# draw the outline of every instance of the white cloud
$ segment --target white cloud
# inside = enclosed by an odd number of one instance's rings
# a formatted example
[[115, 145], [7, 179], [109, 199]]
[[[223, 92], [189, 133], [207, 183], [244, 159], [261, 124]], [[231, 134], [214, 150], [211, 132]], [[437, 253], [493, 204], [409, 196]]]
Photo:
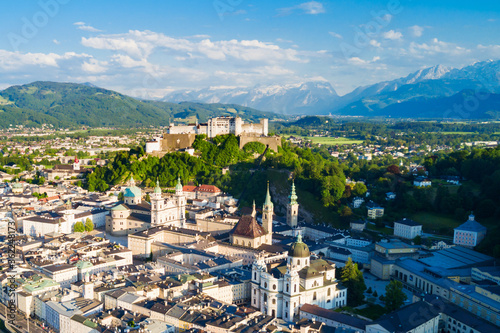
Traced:
[[362, 66], [370, 64], [378, 61], [380, 58], [379, 56], [375, 56], [370, 60], [364, 60], [358, 57], [352, 57], [348, 59], [348, 63], [349, 63], [356, 66]]
[[6, 70], [8, 71], [24, 69], [28, 67], [49, 67], [58, 68], [60, 61], [68, 60], [74, 58], [84, 58], [89, 57], [89, 55], [83, 54], [77, 54], [73, 52], [68, 52], [61, 55], [53, 53], [27, 53], [13, 52], [5, 50], [0, 50], [0, 70]]
[[102, 73], [106, 71], [107, 70], [106, 66], [108, 62], [100, 62], [97, 60], [92, 58], [87, 61], [83, 62], [82, 66], [82, 70], [85, 72], [95, 74]]
[[61, 44], [59, 43], [61, 42], [56, 39], [53, 39], [53, 43], [57, 45]]
[[416, 25], [409, 27], [409, 29], [411, 33], [414, 37], [421, 37], [423, 33], [424, 29], [424, 27]]
[[370, 40], [369, 44], [373, 46], [378, 48], [379, 47], [381, 46], [381, 43], [375, 40]]
[[342, 35], [338, 34], [339, 33], [331, 32], [330, 30], [329, 34], [333, 37], [340, 39], [343, 39]]
[[73, 25], [77, 26], [77, 29], [90, 32], [100, 32], [103, 30], [100, 30], [89, 25], [85, 24], [85, 22], [82, 22], [81, 21], [73, 23]]
[[315, 14], [325, 13], [325, 10], [322, 4], [316, 1], [312, 1], [304, 3], [303, 3], [297, 6], [298, 8], [303, 9], [306, 14], [316, 15]]
[[307, 62], [308, 60], [299, 55], [299, 51], [288, 48], [282, 48], [275, 44], [256, 40], [228, 40], [212, 41], [209, 39], [203, 39], [199, 41], [195, 41], [179, 38], [170, 37], [163, 34], [149, 31], [139, 31], [135, 30], [124, 34], [107, 35], [103, 35], [87, 38], [83, 37], [81, 43], [85, 46], [97, 49], [104, 49], [123, 52], [132, 57], [139, 59], [148, 58], [151, 53], [156, 50], [161, 50], [165, 52], [169, 52], [181, 57], [194, 58], [202, 57], [217, 61], [223, 61], [231, 59], [241, 60], [246, 62], [251, 61], [271, 63], [282, 61]]
[[443, 54], [456, 56], [465, 54], [471, 52], [471, 50], [465, 48], [457, 45], [453, 43], [448, 43], [443, 41], [439, 41], [437, 38], [433, 38], [429, 43], [424, 43], [420, 44], [413, 42], [410, 43], [409, 49], [409, 53], [417, 57], [423, 57], [427, 55]]
[[397, 32], [393, 30], [389, 30], [389, 31], [383, 33], [382, 36], [386, 39], [394, 40], [398, 40], [402, 39], [403, 36], [401, 32]]
[[289, 15], [298, 10], [299, 10], [306, 14], [313, 15], [321, 14], [326, 12], [324, 8], [322, 3], [315, 1], [308, 1], [310, 2], [305, 2], [293, 7], [279, 8], [278, 11], [278, 15], [280, 16], [284, 16]]

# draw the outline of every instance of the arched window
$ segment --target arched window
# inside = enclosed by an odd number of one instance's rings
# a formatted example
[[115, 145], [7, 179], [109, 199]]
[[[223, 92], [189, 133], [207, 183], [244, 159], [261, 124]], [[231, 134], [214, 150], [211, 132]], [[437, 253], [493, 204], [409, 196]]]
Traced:
[[264, 293], [264, 302], [267, 302], [267, 294]]
[[248, 244], [248, 247], [251, 247], [251, 242], [249, 240]]
[[329, 287], [327, 291], [327, 296], [331, 296], [331, 290]]
[[273, 290], [276, 290], [276, 284], [273, 284]]
[[268, 289], [267, 288], [267, 282], [264, 283], [264, 288]]
[[313, 300], [317, 300], [317, 294], [315, 291], [313, 294]]
[[288, 302], [289, 301], [285, 302], [285, 307], [288, 308], [288, 304], [289, 306]]
[[254, 272], [254, 280], [257, 280], [257, 274], [258, 273]]
[[294, 285], [294, 292], [297, 292], [297, 285]]
[[300, 265], [300, 259], [297, 260], [297, 265]]
[[286, 292], [289, 292], [289, 284], [286, 284]]
[[273, 305], [276, 304], [276, 298], [275, 300], [273, 297], [272, 302]]
[[254, 295], [258, 294], [257, 293], [257, 290], [255, 288], [254, 290]]

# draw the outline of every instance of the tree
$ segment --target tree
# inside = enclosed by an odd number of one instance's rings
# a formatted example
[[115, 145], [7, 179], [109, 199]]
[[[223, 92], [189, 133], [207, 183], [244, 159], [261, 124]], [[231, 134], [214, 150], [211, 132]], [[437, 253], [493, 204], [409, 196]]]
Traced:
[[396, 280], [392, 280], [385, 288], [386, 292], [384, 299], [385, 303], [386, 311], [391, 312], [401, 307], [404, 303], [407, 298], [406, 294], [402, 291], [403, 287], [402, 282]]
[[376, 290], [373, 292], [373, 296], [375, 297], [378, 297], [378, 294]]
[[94, 229], [94, 225], [91, 219], [89, 218], [87, 218], [85, 224], [85, 231], [89, 232], [93, 230]]
[[357, 182], [353, 190], [352, 189], [352, 194], [355, 196], [363, 196], [367, 192], [367, 188], [365, 184], [361, 182]]
[[85, 227], [83, 223], [84, 222], [79, 221], [74, 224], [73, 231], [76, 232], [83, 232], [85, 231]]
[[344, 285], [348, 289], [347, 296], [347, 304], [350, 306], [358, 306], [363, 302], [364, 298], [363, 294], [366, 289], [366, 287], [363, 276], [361, 272], [358, 268], [357, 264], [353, 263], [351, 258], [349, 257], [342, 271], [341, 276], [341, 280]]
[[398, 166], [394, 164], [393, 164], [388, 167], [387, 166], [387, 170], [389, 173], [396, 174], [400, 174], [400, 170]]
[[413, 239], [413, 243], [416, 245], [421, 245], [422, 243], [422, 237], [419, 235], [417, 236]]
[[119, 192], [118, 196], [118, 200], [120, 201], [124, 201], [124, 193], [123, 192]]
[[147, 193], [145, 199], [145, 201], [150, 202], [151, 202], [151, 199], [149, 193]]

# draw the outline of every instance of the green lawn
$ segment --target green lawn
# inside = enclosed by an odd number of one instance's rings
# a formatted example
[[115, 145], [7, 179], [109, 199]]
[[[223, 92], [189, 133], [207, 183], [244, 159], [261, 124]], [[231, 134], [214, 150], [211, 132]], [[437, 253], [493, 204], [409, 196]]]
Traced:
[[384, 226], [383, 228], [378, 228], [377, 226], [370, 223], [367, 223], [367, 229], [370, 230], [378, 232], [384, 234], [391, 235], [393, 234], [393, 230]]
[[412, 215], [411, 218], [415, 221], [422, 224], [425, 232], [441, 233], [446, 229], [446, 233], [452, 233], [454, 228], [465, 222], [456, 220], [445, 215], [429, 212], [420, 212]]
[[368, 307], [361, 309], [357, 309], [347, 306], [340, 308], [339, 308], [334, 311], [339, 312], [346, 312], [359, 315], [370, 319], [375, 320], [379, 318], [383, 315], [385, 314], [385, 308], [380, 305], [379, 305], [368, 303]]
[[323, 137], [302, 137], [307, 140], [311, 140], [314, 144], [329, 145], [338, 145], [355, 144], [359, 144], [363, 143], [363, 140], [359, 140], [347, 138], [324, 137]]
[[476, 132], [462, 132], [464, 131], [450, 132], [444, 131], [442, 132], [436, 132], [434, 133], [439, 133], [445, 135], [470, 135], [479, 134]]

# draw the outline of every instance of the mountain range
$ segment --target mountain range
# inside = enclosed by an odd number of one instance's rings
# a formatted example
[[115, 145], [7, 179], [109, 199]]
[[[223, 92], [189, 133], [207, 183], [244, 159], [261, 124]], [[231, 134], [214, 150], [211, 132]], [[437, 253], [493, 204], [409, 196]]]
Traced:
[[170, 103], [158, 101], [142, 101], [110, 90], [99, 88], [91, 84], [44, 82], [40, 81], [24, 85], [10, 87], [0, 92], [0, 129], [13, 125], [35, 126], [45, 123], [60, 127], [88, 126], [93, 127], [115, 126], [120, 127], [165, 126], [172, 122], [202, 122], [213, 116], [232, 116], [237, 115], [248, 121], [255, 122], [264, 117], [274, 119], [276, 114], [256, 110], [249, 107], [229, 104], [207, 104], [191, 102], [175, 103]]
[[497, 118], [500, 111], [499, 99], [500, 87], [500, 61], [487, 60], [489, 61], [478, 62], [460, 69], [450, 68], [440, 65], [419, 70], [405, 77], [360, 87], [343, 96], [339, 96], [328, 82], [310, 82], [282, 85], [258, 86], [251, 88], [237, 88], [225, 89], [209, 88], [198, 90], [175, 91], [164, 96], [161, 100], [174, 102], [187, 101], [233, 103], [273, 112], [288, 114], [330, 114], [368, 116], [415, 117], [446, 118]]

